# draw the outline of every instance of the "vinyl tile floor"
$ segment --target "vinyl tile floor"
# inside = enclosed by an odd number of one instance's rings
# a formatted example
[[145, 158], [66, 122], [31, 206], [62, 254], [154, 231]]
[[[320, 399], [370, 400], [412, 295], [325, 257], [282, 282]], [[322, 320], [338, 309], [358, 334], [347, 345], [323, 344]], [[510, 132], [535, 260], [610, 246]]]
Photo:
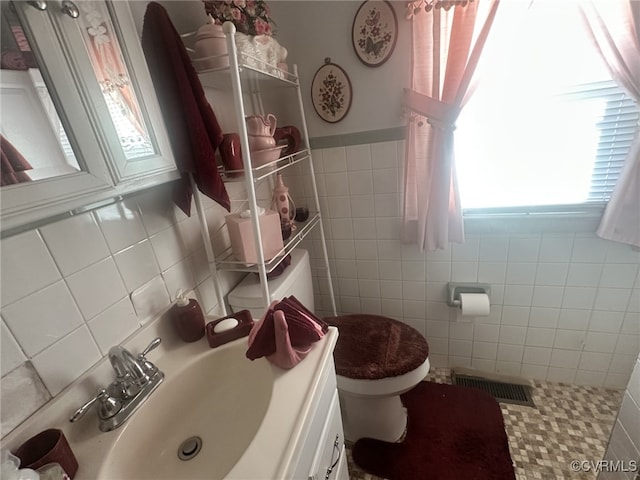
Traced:
[[[509, 441], [509, 445], [517, 480], [544, 479], [573, 479], [596, 480], [596, 473], [572, 472], [570, 465], [573, 460], [597, 461], [602, 459], [607, 446], [611, 429], [614, 424], [624, 391], [536, 381], [531, 383], [534, 407], [500, 403]], [[379, 477], [366, 473], [353, 462], [350, 446], [346, 446], [351, 480], [379, 480]], [[438, 383], [452, 383], [449, 369], [432, 369], [426, 380]]]

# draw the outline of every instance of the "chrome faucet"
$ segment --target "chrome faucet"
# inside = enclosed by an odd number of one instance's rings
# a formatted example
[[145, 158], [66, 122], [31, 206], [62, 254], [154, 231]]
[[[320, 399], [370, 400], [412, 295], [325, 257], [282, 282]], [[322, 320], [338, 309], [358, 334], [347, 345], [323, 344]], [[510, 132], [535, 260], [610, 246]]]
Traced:
[[137, 357], [123, 347], [118, 345], [113, 347], [109, 350], [108, 356], [117, 378], [105, 389], [101, 389], [96, 396], [81, 407], [71, 416], [70, 422], [74, 422], [80, 419], [91, 408], [94, 403], [98, 403], [99, 429], [104, 432], [110, 431], [122, 425], [159, 385], [164, 380], [164, 374], [151, 362], [146, 358], [147, 354], [161, 343], [161, 339], [156, 337]]

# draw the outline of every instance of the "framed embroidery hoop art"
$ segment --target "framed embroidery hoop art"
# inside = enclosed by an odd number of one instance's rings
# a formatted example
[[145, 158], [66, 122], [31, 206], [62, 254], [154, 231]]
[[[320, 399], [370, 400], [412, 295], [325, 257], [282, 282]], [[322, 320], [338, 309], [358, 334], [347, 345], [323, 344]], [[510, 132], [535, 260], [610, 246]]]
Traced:
[[330, 58], [326, 57], [323, 64], [316, 72], [313, 79], [311, 87], [311, 94], [313, 107], [320, 118], [329, 123], [336, 123], [343, 119], [347, 114], [350, 108], [352, 99], [352, 89], [350, 79], [344, 70], [336, 64], [332, 63]]
[[398, 33], [397, 18], [392, 5], [388, 1], [368, 0], [361, 4], [354, 18], [352, 29], [352, 41], [355, 52], [360, 61], [370, 67], [378, 67], [387, 61], [395, 49]]

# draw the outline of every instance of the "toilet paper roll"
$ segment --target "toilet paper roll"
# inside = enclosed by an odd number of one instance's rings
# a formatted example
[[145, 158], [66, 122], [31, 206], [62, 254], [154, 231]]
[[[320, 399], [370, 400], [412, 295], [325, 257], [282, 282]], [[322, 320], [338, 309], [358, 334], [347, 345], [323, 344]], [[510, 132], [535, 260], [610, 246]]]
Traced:
[[474, 316], [472, 317], [481, 316], [488, 316], [490, 313], [490, 303], [488, 295], [479, 293], [460, 293], [460, 299], [461, 303], [460, 307], [461, 311], [461, 316], [465, 317]]

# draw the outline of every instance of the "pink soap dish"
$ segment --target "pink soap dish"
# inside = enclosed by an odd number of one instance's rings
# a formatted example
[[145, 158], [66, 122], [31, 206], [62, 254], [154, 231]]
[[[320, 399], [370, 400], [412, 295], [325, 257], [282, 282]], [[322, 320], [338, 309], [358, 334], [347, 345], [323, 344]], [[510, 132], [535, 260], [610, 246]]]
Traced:
[[[215, 320], [207, 323], [205, 329], [208, 342], [211, 348], [214, 348], [229, 342], [248, 335], [254, 323], [249, 310], [242, 310], [235, 313]], [[221, 332], [214, 332], [215, 326], [224, 320], [234, 318], [238, 321], [238, 324], [229, 330]]]

